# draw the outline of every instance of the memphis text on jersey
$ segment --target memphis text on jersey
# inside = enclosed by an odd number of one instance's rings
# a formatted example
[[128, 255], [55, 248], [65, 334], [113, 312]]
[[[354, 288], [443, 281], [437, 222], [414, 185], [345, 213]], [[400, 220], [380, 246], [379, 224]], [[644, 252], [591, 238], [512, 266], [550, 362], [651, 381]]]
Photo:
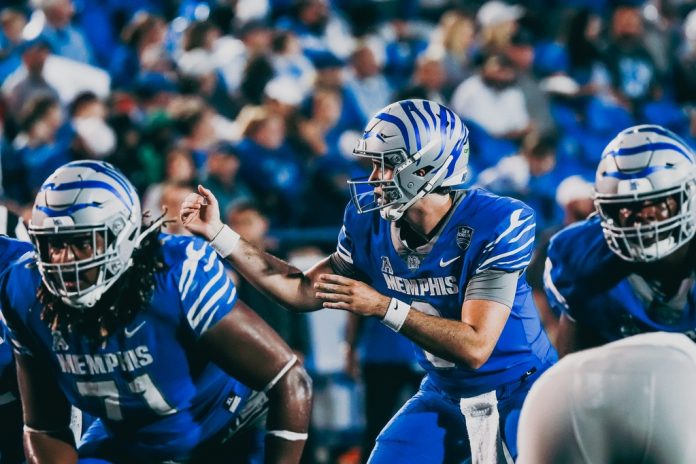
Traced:
[[406, 294], [410, 296], [434, 296], [453, 295], [459, 293], [459, 288], [457, 284], [457, 280], [454, 276], [436, 277], [410, 279], [393, 275], [392, 267], [389, 262], [389, 258], [385, 256], [382, 259], [382, 272], [386, 285], [390, 290]]

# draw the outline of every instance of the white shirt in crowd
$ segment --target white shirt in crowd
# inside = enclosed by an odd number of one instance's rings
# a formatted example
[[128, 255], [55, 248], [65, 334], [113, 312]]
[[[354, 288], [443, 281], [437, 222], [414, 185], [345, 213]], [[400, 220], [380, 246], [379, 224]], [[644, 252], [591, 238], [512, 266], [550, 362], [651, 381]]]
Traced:
[[455, 112], [463, 118], [473, 121], [487, 131], [492, 136], [502, 136], [510, 132], [522, 130], [528, 126], [530, 119], [526, 106], [524, 96], [521, 90], [514, 85], [502, 90], [496, 90], [486, 85], [479, 75], [474, 75], [463, 82], [457, 87], [452, 97], [451, 106]]

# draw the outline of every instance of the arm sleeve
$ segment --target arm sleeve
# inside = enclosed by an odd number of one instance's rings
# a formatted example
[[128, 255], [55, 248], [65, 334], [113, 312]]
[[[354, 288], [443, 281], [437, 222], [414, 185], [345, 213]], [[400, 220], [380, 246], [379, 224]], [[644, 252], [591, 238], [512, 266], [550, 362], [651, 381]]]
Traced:
[[330, 264], [332, 268], [335, 273], [340, 275], [353, 278], [357, 275], [356, 270], [352, 264], [344, 260], [338, 252], [335, 252], [330, 255], [329, 260]]
[[467, 283], [466, 291], [464, 300], [488, 300], [498, 302], [510, 308], [512, 308], [517, 288], [517, 281], [522, 271], [515, 271], [511, 272], [489, 269], [473, 276], [471, 280]]
[[186, 249], [186, 258], [182, 266], [178, 284], [178, 288], [184, 314], [187, 323], [197, 336], [201, 335], [215, 324], [231, 311], [237, 301], [237, 290], [216, 252], [208, 245], [201, 241], [190, 241]]
[[533, 211], [527, 206], [513, 210], [509, 216], [501, 221], [489, 243], [484, 248], [474, 273], [475, 275], [490, 269], [511, 272], [524, 270], [531, 260], [535, 237], [535, 219]]

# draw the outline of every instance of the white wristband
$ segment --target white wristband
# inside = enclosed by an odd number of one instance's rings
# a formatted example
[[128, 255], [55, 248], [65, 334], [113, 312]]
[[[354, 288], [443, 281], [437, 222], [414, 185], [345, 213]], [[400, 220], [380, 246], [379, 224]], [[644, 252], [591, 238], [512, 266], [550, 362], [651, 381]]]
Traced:
[[388, 327], [396, 332], [399, 332], [403, 325], [411, 309], [409, 304], [395, 298], [392, 298], [385, 315], [381, 322]]
[[305, 433], [299, 433], [290, 431], [282, 430], [269, 430], [265, 433], [268, 435], [275, 436], [282, 439], [290, 441], [302, 441], [307, 440], [309, 434]]
[[211, 247], [215, 249], [218, 254], [223, 258], [225, 258], [230, 255], [240, 240], [240, 235], [234, 231], [227, 225], [224, 225], [210, 242]]

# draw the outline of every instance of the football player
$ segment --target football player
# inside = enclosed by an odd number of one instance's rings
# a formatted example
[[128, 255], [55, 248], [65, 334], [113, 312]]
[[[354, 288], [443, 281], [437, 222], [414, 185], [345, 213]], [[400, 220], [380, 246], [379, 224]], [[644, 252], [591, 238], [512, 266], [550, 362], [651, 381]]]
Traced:
[[519, 464], [551, 464], [626, 463], [687, 464], [696, 462], [696, 449], [693, 438], [696, 433], [696, 404], [693, 400], [693, 393], [696, 388], [696, 345], [683, 334], [661, 332], [638, 335], [566, 356], [559, 363], [548, 370], [532, 388], [522, 409], [519, 430]]
[[[14, 360], [10, 343], [6, 339], [2, 326], [0, 326], [0, 419], [0, 464], [16, 464], [24, 461], [24, 456], [22, 444], [22, 413], [17, 384]], [[26, 253], [32, 252], [33, 248], [30, 243], [14, 239], [4, 236], [0, 236], [0, 273], [12, 263]]]
[[353, 153], [372, 162], [372, 171], [368, 179], [350, 181], [354, 200], [347, 205], [336, 251], [305, 273], [250, 245], [220, 221], [216, 200], [208, 190], [199, 186], [199, 194], [190, 195], [181, 208], [182, 219], [191, 231], [203, 236], [250, 281], [292, 310], [303, 311], [330, 308], [379, 318], [385, 325], [413, 340], [420, 348], [417, 358], [428, 374], [417, 393], [382, 431], [369, 460], [373, 463], [461, 462], [471, 456], [474, 462], [501, 462], [516, 454], [516, 427], [519, 409], [532, 382], [557, 358], [543, 330], [523, 273], [531, 257], [535, 227], [534, 212], [523, 203], [480, 190], [453, 190], [465, 182], [469, 152], [467, 127], [449, 108], [427, 100], [407, 100], [394, 103], [379, 111], [368, 124]]
[[[129, 181], [111, 165], [96, 161], [75, 161], [60, 167], [46, 180], [36, 198], [28, 230], [38, 254], [18, 260], [0, 279], [0, 301], [17, 360], [18, 380], [24, 411], [24, 443], [29, 462], [75, 462], [78, 457], [128, 463], [245, 461], [236, 453], [241, 436], [245, 445], [253, 443], [253, 437], [244, 437], [244, 428], [268, 409], [265, 456], [266, 462], [298, 463], [306, 437], [311, 399], [310, 381], [291, 350], [260, 318], [236, 298], [236, 291], [215, 251], [200, 239], [160, 234], [162, 218], [142, 226], [138, 195]], [[68, 428], [70, 404], [98, 418], [83, 436], [77, 452]]]
[[638, 333], [655, 331], [682, 332], [694, 339], [696, 335], [696, 313], [694, 277], [696, 218], [696, 155], [678, 136], [660, 126], [640, 125], [623, 130], [605, 148], [596, 172], [595, 189], [595, 203], [598, 214], [566, 228], [553, 237], [549, 247], [544, 279], [545, 288], [551, 306], [560, 316], [558, 340], [558, 348], [561, 355], [580, 349], [599, 345]]

